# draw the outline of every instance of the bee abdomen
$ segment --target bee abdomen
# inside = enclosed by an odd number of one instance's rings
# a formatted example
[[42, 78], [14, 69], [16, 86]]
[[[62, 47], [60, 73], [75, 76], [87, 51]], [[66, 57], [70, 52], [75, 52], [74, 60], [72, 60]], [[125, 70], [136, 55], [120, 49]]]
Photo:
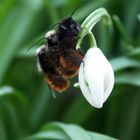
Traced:
[[61, 74], [60, 76], [58, 72], [57, 74], [45, 74], [45, 79], [52, 89], [56, 90], [54, 91], [62, 92], [66, 90], [67, 90], [67, 89], [69, 86], [69, 81], [61, 76]]

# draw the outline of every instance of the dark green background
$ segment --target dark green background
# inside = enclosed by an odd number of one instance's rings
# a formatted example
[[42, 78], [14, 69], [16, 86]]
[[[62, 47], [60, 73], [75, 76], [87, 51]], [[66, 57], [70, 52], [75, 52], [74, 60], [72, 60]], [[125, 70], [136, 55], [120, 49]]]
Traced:
[[[140, 0], [135, 0], [131, 1], [125, 0], [0, 0], [0, 140], [16, 140], [37, 133], [43, 125], [55, 121], [66, 123], [72, 123], [81, 126], [87, 130], [102, 133], [123, 140], [135, 140], [139, 139], [140, 125]], [[113, 28], [112, 32], [101, 22], [93, 28], [93, 32], [97, 40], [98, 45], [110, 61], [114, 69], [116, 78], [114, 90], [102, 109], [96, 109], [89, 105], [83, 96], [80, 90], [73, 87], [74, 82], [77, 82], [77, 77], [72, 79], [71, 86], [64, 94], [56, 93], [57, 98], [53, 99], [45, 82], [42, 75], [38, 73], [35, 60], [35, 53], [36, 47], [27, 52], [26, 50], [48, 31], [50, 26], [69, 16], [76, 7], [80, 7], [72, 17], [80, 23], [93, 11], [98, 8], [103, 7], [107, 9], [113, 21]], [[83, 50], [86, 51], [88, 47], [88, 41], [83, 42]], [[13, 88], [13, 91], [8, 91], [8, 88], [3, 88], [6, 86]]]

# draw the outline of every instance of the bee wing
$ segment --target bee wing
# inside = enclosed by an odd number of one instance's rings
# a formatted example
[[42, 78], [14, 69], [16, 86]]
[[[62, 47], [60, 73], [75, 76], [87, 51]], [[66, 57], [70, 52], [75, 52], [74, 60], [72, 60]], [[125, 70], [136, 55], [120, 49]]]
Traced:
[[63, 73], [64, 77], [69, 78], [71, 78], [77, 75], [79, 68], [83, 58], [83, 54], [78, 50], [73, 49], [69, 49], [65, 51], [60, 57], [60, 64], [64, 71]]

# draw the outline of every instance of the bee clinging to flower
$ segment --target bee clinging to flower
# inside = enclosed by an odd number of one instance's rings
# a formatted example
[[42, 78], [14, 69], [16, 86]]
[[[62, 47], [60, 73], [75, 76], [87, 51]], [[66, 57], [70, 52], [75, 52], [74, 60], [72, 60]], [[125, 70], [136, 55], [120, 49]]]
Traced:
[[59, 25], [57, 30], [53, 30], [48, 32], [45, 37], [48, 43], [38, 49], [37, 50], [37, 58], [38, 64], [45, 77], [45, 79], [47, 83], [52, 89], [56, 91], [61, 92], [65, 91], [69, 86], [69, 82], [68, 78], [72, 78], [77, 75], [79, 68], [83, 58], [83, 55], [81, 51], [77, 49], [76, 50], [76, 46], [78, 39], [79, 34], [81, 30], [80, 24], [74, 20], [72, 18], [72, 16], [68, 18], [63, 20]]
[[[109, 96], [113, 88], [115, 82], [113, 69], [111, 65], [100, 49], [97, 46], [96, 40], [91, 30], [92, 30], [93, 26], [103, 18], [107, 20], [107, 25], [112, 25], [111, 19], [107, 11], [103, 8], [99, 8], [90, 14], [81, 25], [77, 22], [71, 16], [63, 20], [59, 24], [57, 30], [53, 30], [48, 32], [45, 37], [47, 43], [43, 46], [37, 49], [37, 58], [40, 69], [43, 73], [46, 81], [50, 88], [56, 91], [61, 92], [67, 90], [70, 84], [69, 78], [75, 77], [78, 72], [78, 76], [79, 82], [74, 85], [78, 85], [87, 101], [93, 106], [97, 108], [101, 108]], [[81, 43], [83, 39], [88, 34], [90, 38], [89, 44], [90, 44], [86, 54], [85, 55], [78, 49], [81, 47]]]

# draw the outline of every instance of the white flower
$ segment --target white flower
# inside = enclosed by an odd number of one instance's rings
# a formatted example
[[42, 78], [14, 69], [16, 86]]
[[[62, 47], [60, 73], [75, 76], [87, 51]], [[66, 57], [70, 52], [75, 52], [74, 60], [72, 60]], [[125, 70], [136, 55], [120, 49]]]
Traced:
[[79, 82], [81, 90], [84, 96], [91, 105], [97, 108], [101, 108], [102, 107], [104, 102], [106, 101], [110, 94], [113, 88], [114, 84], [114, 73], [112, 67], [109, 62], [106, 58], [102, 52], [99, 48], [90, 48], [87, 52], [83, 60], [83, 63], [81, 63], [79, 71]]

